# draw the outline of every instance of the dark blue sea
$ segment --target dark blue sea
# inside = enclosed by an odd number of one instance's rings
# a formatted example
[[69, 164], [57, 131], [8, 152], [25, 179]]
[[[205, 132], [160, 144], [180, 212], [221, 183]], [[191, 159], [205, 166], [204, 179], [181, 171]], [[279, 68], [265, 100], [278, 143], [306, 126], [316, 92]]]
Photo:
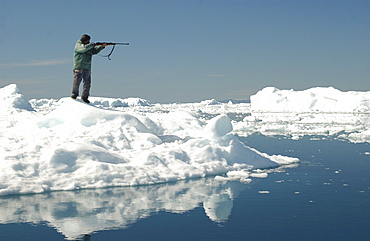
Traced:
[[56, 192], [34, 195], [19, 195], [0, 197], [0, 240], [18, 241], [31, 240], [39, 241], [76, 240], [106, 241], [123, 240], [149, 240], [158, 241], [169, 240], [206, 241], [245, 240], [268, 241], [272, 240], [293, 241], [326, 241], [330, 240], [345, 241], [370, 240], [370, 143], [352, 143], [342, 140], [311, 137], [295, 140], [278, 137], [266, 137], [259, 134], [247, 137], [239, 137], [247, 145], [267, 154], [277, 154], [300, 158], [300, 164], [282, 168], [268, 170], [269, 174], [266, 178], [252, 178], [252, 183], [229, 182], [225, 183], [215, 182], [214, 177], [149, 186]]

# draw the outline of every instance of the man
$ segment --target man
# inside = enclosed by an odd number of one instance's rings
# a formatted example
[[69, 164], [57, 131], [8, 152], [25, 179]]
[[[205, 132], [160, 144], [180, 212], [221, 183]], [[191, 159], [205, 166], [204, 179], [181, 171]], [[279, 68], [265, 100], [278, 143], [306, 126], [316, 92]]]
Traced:
[[91, 36], [84, 34], [81, 39], [77, 41], [74, 50], [74, 77], [72, 90], [72, 94], [71, 98], [76, 99], [79, 94], [79, 87], [82, 80], [83, 80], [83, 89], [81, 97], [82, 100], [87, 103], [91, 103], [88, 99], [90, 90], [91, 82], [91, 65], [92, 55], [97, 54], [108, 45], [104, 44], [97, 46], [93, 43], [90, 43]]

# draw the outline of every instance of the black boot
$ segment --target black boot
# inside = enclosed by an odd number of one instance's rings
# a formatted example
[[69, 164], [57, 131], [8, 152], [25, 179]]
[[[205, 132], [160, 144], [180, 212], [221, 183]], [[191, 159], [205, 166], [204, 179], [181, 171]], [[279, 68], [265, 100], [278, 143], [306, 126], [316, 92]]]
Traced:
[[82, 97], [81, 99], [86, 103], [90, 103], [90, 102], [87, 97]]

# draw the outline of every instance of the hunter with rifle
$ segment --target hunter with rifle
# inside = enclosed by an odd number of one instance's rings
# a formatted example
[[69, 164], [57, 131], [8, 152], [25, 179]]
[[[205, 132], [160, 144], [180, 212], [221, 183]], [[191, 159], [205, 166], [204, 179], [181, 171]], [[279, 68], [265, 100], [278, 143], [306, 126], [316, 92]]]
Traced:
[[109, 60], [114, 49], [115, 45], [130, 45], [127, 43], [120, 43], [102, 42], [90, 43], [91, 36], [84, 34], [76, 43], [74, 50], [74, 70], [73, 68], [74, 75], [71, 98], [76, 99], [79, 95], [79, 87], [82, 80], [83, 82], [83, 90], [81, 95], [81, 99], [87, 103], [91, 103], [88, 99], [91, 85], [91, 67], [92, 55], [98, 54], [102, 50], [109, 45], [113, 45], [111, 52], [106, 56]]

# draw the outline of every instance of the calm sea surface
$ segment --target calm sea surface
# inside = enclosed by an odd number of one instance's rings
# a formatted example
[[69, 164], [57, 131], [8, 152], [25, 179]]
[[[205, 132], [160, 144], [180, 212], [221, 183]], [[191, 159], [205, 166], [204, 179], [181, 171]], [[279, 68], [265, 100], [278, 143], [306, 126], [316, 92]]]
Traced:
[[0, 197], [0, 240], [16, 241], [21, 240], [89, 240], [93, 241], [120, 240], [187, 240], [191, 241], [202, 240], [255, 240], [259, 241], [270, 240], [299, 241], [306, 240], [331, 240], [340, 241], [367, 240], [370, 236], [370, 143], [355, 144], [344, 141], [306, 138], [295, 140], [254, 135], [246, 138], [239, 138], [248, 145], [268, 154], [279, 154], [287, 156], [298, 157], [301, 161], [297, 166], [274, 170], [265, 178], [254, 178], [250, 184], [242, 184], [238, 182], [218, 183], [213, 178], [142, 187], [115, 188], [96, 190], [84, 190], [72, 192], [55, 192], [44, 194]]

